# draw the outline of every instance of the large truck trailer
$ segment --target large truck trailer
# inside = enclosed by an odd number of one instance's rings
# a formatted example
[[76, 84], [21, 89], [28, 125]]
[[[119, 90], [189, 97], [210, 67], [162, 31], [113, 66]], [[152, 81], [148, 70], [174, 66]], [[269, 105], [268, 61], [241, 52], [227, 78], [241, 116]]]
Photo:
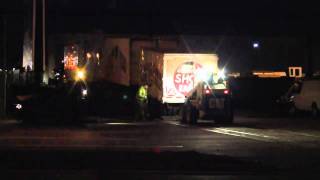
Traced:
[[162, 101], [167, 109], [172, 114], [175, 110], [180, 113], [182, 123], [196, 123], [198, 119], [206, 119], [213, 120], [219, 123], [231, 123], [233, 120], [233, 111], [232, 94], [225, 76], [225, 70], [218, 67], [218, 56], [215, 54], [202, 54], [180, 53], [163, 53], [163, 60], [162, 93]]

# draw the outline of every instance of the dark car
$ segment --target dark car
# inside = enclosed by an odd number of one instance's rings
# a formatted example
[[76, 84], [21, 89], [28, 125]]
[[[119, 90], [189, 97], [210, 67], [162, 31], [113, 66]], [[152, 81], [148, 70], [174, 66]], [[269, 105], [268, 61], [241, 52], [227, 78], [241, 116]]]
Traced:
[[52, 122], [50, 121], [59, 122], [71, 122], [78, 121], [80, 117], [85, 117], [83, 116], [86, 112], [87, 108], [87, 102], [88, 90], [84, 85], [76, 84], [74, 85], [66, 85], [59, 87], [42, 87], [38, 88], [30, 93], [17, 93], [13, 102], [14, 114], [18, 119], [24, 122]]

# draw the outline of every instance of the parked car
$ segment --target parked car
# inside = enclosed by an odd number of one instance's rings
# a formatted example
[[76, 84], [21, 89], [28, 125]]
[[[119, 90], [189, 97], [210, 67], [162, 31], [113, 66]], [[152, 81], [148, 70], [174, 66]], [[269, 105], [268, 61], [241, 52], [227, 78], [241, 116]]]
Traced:
[[86, 108], [88, 91], [84, 86], [80, 85], [74, 85], [72, 89], [71, 86], [60, 87], [58, 88], [44, 87], [38, 88], [32, 92], [20, 94], [21, 93], [16, 94], [15, 99], [13, 106], [15, 110], [14, 114], [19, 121], [26, 122], [59, 122], [63, 123], [72, 122], [78, 121], [80, 117], [84, 117], [87, 107]]
[[293, 86], [288, 90], [286, 97], [287, 97], [287, 101], [290, 102], [290, 106], [289, 111], [290, 114], [294, 114], [299, 110], [312, 112], [312, 116], [315, 117], [319, 116], [320, 98], [320, 80], [316, 79], [311, 79], [313, 80], [309, 80], [299, 81], [295, 82]]

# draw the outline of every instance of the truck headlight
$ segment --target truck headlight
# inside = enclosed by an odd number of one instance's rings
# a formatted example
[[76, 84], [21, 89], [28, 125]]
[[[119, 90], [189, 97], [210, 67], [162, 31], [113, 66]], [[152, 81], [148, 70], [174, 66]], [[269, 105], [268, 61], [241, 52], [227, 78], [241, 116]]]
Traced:
[[196, 72], [196, 75], [198, 79], [199, 80], [207, 82], [210, 78], [211, 72], [204, 68], [199, 70]]
[[218, 78], [219, 79], [223, 79], [223, 80], [227, 77], [225, 75], [225, 71], [226, 70], [222, 69], [220, 70], [219, 70], [217, 74]]
[[87, 93], [88, 95], [87, 89], [83, 89], [82, 92], [82, 96], [87, 96]]

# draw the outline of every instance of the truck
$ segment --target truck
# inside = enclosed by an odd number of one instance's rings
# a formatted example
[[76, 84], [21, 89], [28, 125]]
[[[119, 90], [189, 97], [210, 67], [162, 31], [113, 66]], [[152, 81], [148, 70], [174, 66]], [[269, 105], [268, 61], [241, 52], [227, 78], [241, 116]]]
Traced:
[[233, 123], [233, 111], [232, 94], [230, 89], [223, 69], [218, 69], [218, 63], [219, 57], [215, 54], [202, 54], [180, 53], [165, 53], [163, 56], [163, 91], [162, 102], [168, 105], [166, 107], [178, 106], [181, 117], [181, 123], [196, 124], [198, 119], [209, 119], [219, 123]]

